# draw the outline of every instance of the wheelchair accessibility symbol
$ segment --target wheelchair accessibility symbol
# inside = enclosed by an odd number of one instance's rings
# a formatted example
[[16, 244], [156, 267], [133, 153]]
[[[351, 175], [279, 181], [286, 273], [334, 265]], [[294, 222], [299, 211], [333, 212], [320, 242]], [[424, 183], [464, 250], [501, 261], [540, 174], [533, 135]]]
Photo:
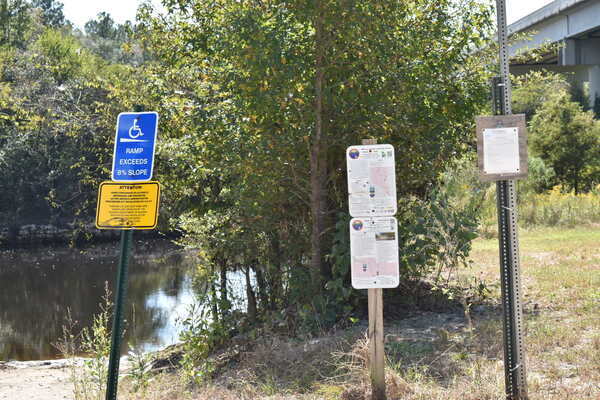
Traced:
[[144, 136], [144, 134], [138, 124], [139, 122], [139, 118], [135, 118], [133, 122], [133, 125], [128, 129], [129, 138], [120, 138], [120, 142], [148, 142], [148, 140], [138, 139], [138, 137]]

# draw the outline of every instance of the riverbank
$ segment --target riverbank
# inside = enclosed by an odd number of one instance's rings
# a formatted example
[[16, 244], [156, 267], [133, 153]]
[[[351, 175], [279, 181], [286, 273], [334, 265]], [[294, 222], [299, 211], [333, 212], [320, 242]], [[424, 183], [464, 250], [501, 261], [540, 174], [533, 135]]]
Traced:
[[[597, 400], [600, 396], [600, 267], [600, 228], [582, 228], [521, 230], [521, 250], [529, 393], [532, 399], [557, 400]], [[288, 338], [266, 335], [233, 342], [220, 352], [212, 355], [214, 370], [201, 386], [189, 385], [180, 369], [166, 368], [164, 373], [151, 373], [146, 389], [134, 391], [131, 378], [123, 377], [119, 391], [119, 400], [232, 400], [236, 399], [359, 400], [369, 398], [369, 380], [366, 366], [367, 354], [365, 337], [367, 322], [363, 320], [350, 327], [308, 339]], [[480, 277], [491, 291], [487, 301], [473, 306], [469, 323], [461, 311], [437, 312], [416, 311], [407, 318], [385, 321], [386, 379], [389, 400], [498, 400], [505, 399], [501, 310], [499, 302], [497, 239], [479, 239], [474, 242], [471, 269], [462, 271], [466, 277]], [[20, 371], [0, 367], [0, 386], [4, 387], [9, 375], [17, 387], [29, 390], [19, 397], [5, 397], [0, 400], [37, 400], [38, 385], [48, 391], [44, 400], [73, 399], [66, 393], [65, 368], [27, 367]]]
[[[42, 360], [36, 361], [0, 361], [0, 400], [75, 400], [71, 377], [72, 367], [79, 368], [83, 366], [84, 358], [76, 358], [74, 359]], [[132, 367], [127, 357], [122, 357], [120, 363], [120, 374], [125, 374]]]
[[[600, 396], [600, 301], [600, 228], [590, 226], [568, 229], [547, 228], [521, 231], [523, 306], [526, 328], [527, 373], [530, 398], [549, 400], [598, 400]], [[501, 400], [505, 398], [504, 385], [502, 318], [498, 270], [498, 243], [496, 239], [477, 239], [471, 252], [472, 268], [463, 271], [464, 278], [481, 278], [491, 291], [486, 303], [473, 305], [469, 324], [462, 313], [417, 312], [409, 318], [385, 321], [386, 379], [389, 400]], [[369, 398], [369, 379], [367, 370], [366, 321], [362, 321], [353, 327], [308, 340], [262, 337], [240, 346], [232, 346], [226, 351], [227, 356], [213, 355], [220, 363], [211, 376], [200, 386], [185, 385], [179, 372], [157, 375], [144, 393], [126, 393], [128, 386], [124, 382], [123, 399], [174, 400], [292, 399], [297, 400], [361, 400]]]
[[[73, 247], [82, 248], [100, 244], [118, 242], [120, 235], [119, 230], [105, 230], [97, 229], [93, 222], [81, 225], [69, 224], [64, 224], [60, 226], [45, 224], [30, 224], [14, 227], [0, 226], [0, 250], [20, 248], [33, 248], [47, 246], [63, 246], [68, 245]], [[162, 232], [158, 230], [136, 230], [136, 238], [149, 241], [160, 239], [166, 239], [171, 240], [175, 239], [179, 236], [179, 232]]]
[[0, 400], [73, 400], [74, 398], [70, 382], [70, 376], [69, 371], [65, 365], [66, 360], [53, 360], [51, 361], [9, 362], [0, 362]]

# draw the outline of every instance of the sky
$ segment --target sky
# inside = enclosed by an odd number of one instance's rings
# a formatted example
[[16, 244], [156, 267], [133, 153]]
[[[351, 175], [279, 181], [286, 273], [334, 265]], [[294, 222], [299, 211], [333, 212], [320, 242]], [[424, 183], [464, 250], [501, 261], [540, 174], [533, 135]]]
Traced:
[[[128, 20], [134, 21], [137, 8], [141, 0], [105, 0], [99, 1], [65, 0], [61, 0], [64, 5], [64, 12], [66, 17], [79, 28], [83, 28], [85, 22], [96, 17], [99, 12], [106, 11], [110, 13], [113, 19], [119, 23], [122, 23]], [[507, 0], [507, 5], [508, 23], [511, 23], [551, 2], [553, 0]], [[161, 0], [151, 0], [155, 5], [159, 5]]]

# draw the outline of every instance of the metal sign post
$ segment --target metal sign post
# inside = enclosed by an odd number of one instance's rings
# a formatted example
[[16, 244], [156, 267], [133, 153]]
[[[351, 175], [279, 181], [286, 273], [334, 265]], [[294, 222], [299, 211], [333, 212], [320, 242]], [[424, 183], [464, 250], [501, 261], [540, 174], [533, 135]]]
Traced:
[[128, 280], [128, 266], [133, 230], [128, 229], [121, 232], [120, 257], [115, 298], [115, 304], [111, 338], [111, 348], [108, 371], [108, 375], [106, 395], [106, 400], [117, 400], [118, 378], [120, 359], [120, 352], [123, 327], [123, 310], [127, 292]]
[[148, 181], [152, 178], [158, 119], [158, 114], [154, 112], [142, 112], [141, 106], [136, 106], [136, 113], [121, 113], [117, 120], [112, 174], [113, 182], [105, 182], [100, 185], [97, 208], [96, 225], [99, 229], [121, 229], [120, 256], [116, 287], [113, 322], [111, 336], [111, 345], [105, 400], [117, 400], [121, 342], [123, 335], [123, 311], [125, 307], [128, 283], [128, 267], [132, 242], [133, 229], [153, 229], [157, 223], [160, 186], [158, 182], [141, 183], [141, 181]]
[[[499, 180], [497, 184], [497, 199], [499, 234], [499, 249], [501, 272], [501, 287], [503, 310], [503, 325], [504, 339], [506, 395], [508, 400], [527, 400], [526, 365], [523, 335], [523, 322], [521, 300], [521, 291], [517, 213], [516, 180]], [[511, 104], [511, 88], [509, 72], [509, 61], [507, 39], [506, 5], [504, 0], [496, 0], [497, 10], [498, 42], [499, 48], [501, 77], [494, 80], [494, 106], [496, 115], [512, 115]]]

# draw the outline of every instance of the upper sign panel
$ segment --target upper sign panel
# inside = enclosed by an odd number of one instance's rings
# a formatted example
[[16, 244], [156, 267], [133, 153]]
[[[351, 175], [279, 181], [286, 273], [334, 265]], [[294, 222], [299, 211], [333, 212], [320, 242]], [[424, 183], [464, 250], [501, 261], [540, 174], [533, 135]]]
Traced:
[[379, 145], [360, 145], [348, 147], [347, 152], [348, 187], [349, 197], [349, 212], [352, 217], [383, 216], [394, 216], [397, 211], [397, 204], [394, 149], [392, 145], [386, 144]]
[[515, 174], [519, 173], [520, 167], [519, 145], [518, 138], [518, 128], [514, 127], [510, 128], [506, 128], [484, 129], [483, 134], [484, 173], [489, 174], [501, 174], [506, 173]]
[[115, 140], [112, 174], [112, 180], [117, 181], [147, 181], [152, 178], [155, 146], [157, 133], [158, 119], [158, 114], [155, 112], [139, 112], [135, 113], [122, 113], [118, 116]]
[[494, 181], [526, 178], [528, 173], [527, 132], [524, 114], [501, 116], [481, 116], [476, 118], [477, 130], [477, 140], [478, 164], [481, 181]]

